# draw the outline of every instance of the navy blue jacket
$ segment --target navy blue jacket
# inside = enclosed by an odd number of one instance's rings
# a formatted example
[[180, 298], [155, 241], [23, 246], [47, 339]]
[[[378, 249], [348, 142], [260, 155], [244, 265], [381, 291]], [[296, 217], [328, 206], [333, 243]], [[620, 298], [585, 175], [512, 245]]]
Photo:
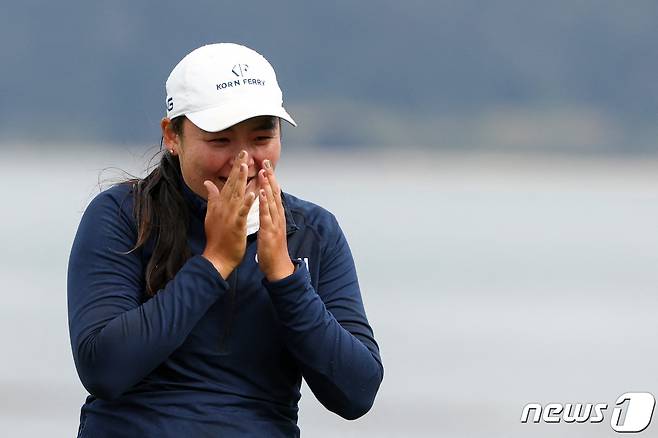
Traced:
[[204, 220], [207, 202], [181, 183], [189, 214], [188, 242], [192, 255], [171, 281], [151, 299], [145, 293], [145, 268], [153, 249], [153, 239], [137, 251], [125, 255], [136, 243], [137, 229], [133, 214], [133, 186], [124, 182], [96, 195], [83, 215], [71, 250], [68, 273], [68, 309], [70, 336], [74, 360], [80, 379], [90, 394], [81, 409], [80, 437], [200, 437], [251, 436], [282, 437], [298, 436], [297, 415], [302, 375], [317, 398], [326, 408], [349, 420], [363, 416], [371, 407], [384, 374], [378, 346], [366, 317], [351, 252], [335, 217], [321, 207], [284, 193], [289, 253], [295, 265], [295, 273], [277, 282], [267, 282], [256, 261], [256, 235], [249, 236], [244, 260], [225, 281], [208, 260], [201, 256], [205, 246]]

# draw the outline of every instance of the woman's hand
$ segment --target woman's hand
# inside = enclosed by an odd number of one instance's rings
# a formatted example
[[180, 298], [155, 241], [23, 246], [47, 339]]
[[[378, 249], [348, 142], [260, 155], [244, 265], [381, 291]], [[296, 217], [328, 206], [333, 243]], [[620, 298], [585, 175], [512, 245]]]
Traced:
[[276, 281], [291, 275], [294, 271], [294, 266], [288, 253], [286, 231], [286, 223], [285, 214], [281, 198], [281, 190], [276, 180], [270, 160], [264, 160], [265, 169], [261, 169], [258, 174], [259, 192], [259, 213], [260, 227], [258, 233], [258, 241], [257, 245], [258, 261], [261, 270], [269, 281]]
[[225, 280], [242, 260], [246, 249], [247, 215], [256, 195], [248, 192], [245, 196], [248, 170], [247, 159], [247, 152], [243, 150], [239, 153], [228, 178], [221, 192], [213, 182], [208, 180], [203, 182], [208, 192], [208, 202], [205, 223], [206, 245], [203, 254], [215, 267]]

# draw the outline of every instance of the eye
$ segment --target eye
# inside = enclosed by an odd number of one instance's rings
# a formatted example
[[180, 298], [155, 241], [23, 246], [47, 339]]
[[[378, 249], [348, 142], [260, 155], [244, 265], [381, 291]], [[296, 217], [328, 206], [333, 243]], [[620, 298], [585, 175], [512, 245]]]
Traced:
[[228, 138], [224, 137], [221, 137], [217, 138], [209, 139], [208, 142], [212, 144], [221, 145], [227, 144], [231, 141]]
[[271, 136], [258, 136], [257, 138], [256, 136], [256, 141], [260, 142], [264, 142], [269, 140], [273, 137]]

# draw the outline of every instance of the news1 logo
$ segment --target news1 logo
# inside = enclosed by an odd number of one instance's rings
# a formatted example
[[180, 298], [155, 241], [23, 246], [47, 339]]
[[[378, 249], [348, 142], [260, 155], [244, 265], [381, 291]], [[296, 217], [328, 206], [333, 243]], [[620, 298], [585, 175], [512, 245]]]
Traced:
[[[532, 420], [533, 424], [542, 421], [546, 423], [558, 423], [562, 420], [566, 423], [601, 423], [604, 419], [604, 413], [609, 405], [605, 403], [590, 403], [584, 404], [580, 403], [570, 404], [550, 403], [543, 407], [537, 403], [527, 403], [522, 410], [521, 423], [527, 423], [530, 417], [530, 412], [533, 411]], [[612, 429], [617, 432], [624, 433], [636, 433], [644, 430], [650, 425], [655, 405], [655, 397], [649, 392], [630, 392], [623, 394], [617, 398], [610, 422]]]

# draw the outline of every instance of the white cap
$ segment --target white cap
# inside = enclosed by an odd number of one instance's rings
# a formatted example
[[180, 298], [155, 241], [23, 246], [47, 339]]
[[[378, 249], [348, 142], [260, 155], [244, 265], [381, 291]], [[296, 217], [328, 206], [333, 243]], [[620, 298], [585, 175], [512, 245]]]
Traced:
[[231, 43], [218, 43], [200, 47], [185, 56], [173, 69], [166, 82], [166, 99], [167, 117], [172, 119], [183, 114], [198, 127], [205, 131], [214, 132], [220, 131], [252, 117], [267, 115], [279, 117], [296, 126], [295, 122], [282, 106], [283, 100], [273, 67], [264, 57], [255, 51], [242, 45]]

